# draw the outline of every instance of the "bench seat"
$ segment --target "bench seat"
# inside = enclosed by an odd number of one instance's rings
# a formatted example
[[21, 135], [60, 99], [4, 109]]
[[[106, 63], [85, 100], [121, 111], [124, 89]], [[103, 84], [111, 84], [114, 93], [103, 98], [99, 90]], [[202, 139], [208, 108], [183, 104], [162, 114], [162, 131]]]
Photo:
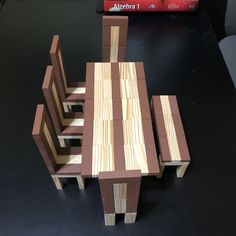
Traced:
[[190, 157], [188, 148], [183, 127], [177, 101], [176, 96], [153, 96], [152, 98], [151, 105], [153, 122], [156, 129], [156, 134], [158, 142], [160, 154], [159, 156], [160, 160], [161, 172], [161, 177], [164, 170], [165, 166], [177, 166], [177, 177], [183, 177], [184, 174], [190, 162]]

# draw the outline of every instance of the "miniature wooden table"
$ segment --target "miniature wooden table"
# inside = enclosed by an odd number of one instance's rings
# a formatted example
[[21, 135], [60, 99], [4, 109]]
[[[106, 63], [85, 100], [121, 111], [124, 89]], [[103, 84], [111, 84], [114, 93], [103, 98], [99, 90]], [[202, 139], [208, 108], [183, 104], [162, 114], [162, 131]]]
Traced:
[[99, 181], [105, 217], [105, 225], [111, 225], [115, 224], [115, 213], [125, 213], [125, 223], [134, 223], [136, 217], [138, 200], [140, 188], [141, 176], [154, 175], [156, 176], [159, 172], [159, 167], [154, 138], [144, 71], [143, 63], [139, 62], [124, 62], [120, 63], [87, 63], [86, 70], [86, 90], [84, 120], [84, 131], [82, 153], [82, 175], [85, 177], [98, 177]]

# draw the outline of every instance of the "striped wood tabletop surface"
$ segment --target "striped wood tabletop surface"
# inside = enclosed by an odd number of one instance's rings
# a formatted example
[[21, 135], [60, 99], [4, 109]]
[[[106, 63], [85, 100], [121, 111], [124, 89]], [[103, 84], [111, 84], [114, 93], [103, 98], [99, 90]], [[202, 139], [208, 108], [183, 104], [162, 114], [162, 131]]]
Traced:
[[84, 122], [84, 132], [82, 152], [82, 175], [97, 177], [100, 171], [137, 170], [141, 170], [142, 175], [157, 175], [159, 172], [159, 167], [154, 138], [148, 99], [143, 63], [139, 62], [122, 62], [118, 63], [87, 63], [86, 70], [86, 92]]

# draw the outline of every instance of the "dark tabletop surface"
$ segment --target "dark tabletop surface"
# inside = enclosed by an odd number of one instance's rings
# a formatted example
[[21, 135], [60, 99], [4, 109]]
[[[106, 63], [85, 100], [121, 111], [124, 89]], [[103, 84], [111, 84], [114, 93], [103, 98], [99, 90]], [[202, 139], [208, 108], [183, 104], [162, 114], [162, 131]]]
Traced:
[[193, 14], [131, 14], [129, 22], [127, 61], [144, 61], [149, 95], [177, 95], [191, 157], [191, 163], [183, 179], [176, 179], [174, 168], [167, 169], [161, 180], [152, 177], [143, 179], [136, 223], [131, 225], [125, 225], [122, 217], [118, 217], [116, 227], [105, 227], [98, 183], [95, 179], [86, 181], [86, 191], [79, 191], [75, 181], [69, 180], [63, 191], [57, 191], [50, 177], [31, 135], [36, 104], [44, 102], [41, 88], [46, 65], [50, 63], [49, 50], [53, 34], [60, 34], [66, 67], [70, 81], [85, 80], [85, 63], [89, 61], [101, 61], [101, 16], [95, 12], [95, 0], [52, 0], [48, 1], [30, 0], [9, 0], [0, 12], [0, 103], [1, 113], [0, 120], [1, 126], [0, 149], [0, 235], [110, 235], [201, 235], [236, 235], [236, 190], [235, 186], [236, 174], [236, 106], [235, 90], [217, 45], [217, 42], [203, 8]]

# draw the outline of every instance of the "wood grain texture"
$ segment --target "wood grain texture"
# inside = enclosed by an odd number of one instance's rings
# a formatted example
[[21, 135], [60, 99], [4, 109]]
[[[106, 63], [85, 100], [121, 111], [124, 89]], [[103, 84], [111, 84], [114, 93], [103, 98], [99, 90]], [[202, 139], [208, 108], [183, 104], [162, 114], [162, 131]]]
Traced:
[[56, 164], [81, 164], [82, 160], [82, 156], [81, 154], [75, 155], [59, 155], [58, 156], [57, 151], [51, 136], [47, 125], [48, 124], [44, 123], [43, 131], [44, 133], [51, 150], [53, 154], [53, 156], [55, 160]]
[[138, 89], [137, 78], [135, 63], [119, 63], [120, 76], [121, 76], [120, 82], [120, 86], [122, 102], [123, 126], [124, 144], [125, 162], [126, 166], [126, 170], [130, 170], [141, 169], [142, 174], [148, 174], [147, 158], [145, 144], [144, 140], [140, 105]]
[[105, 224], [107, 226], [111, 226], [115, 225], [115, 214], [104, 214]]
[[[135, 79], [121, 79], [120, 81], [121, 97], [122, 98], [139, 98], [138, 88], [137, 85], [137, 80]], [[129, 77], [129, 74], [127, 74], [127, 77]]]
[[130, 80], [131, 79], [135, 79], [136, 81], [137, 77], [136, 68], [136, 63], [132, 62], [128, 62], [124, 63], [120, 62], [119, 65], [120, 79], [126, 79]]
[[125, 213], [126, 211], [126, 206], [127, 190], [127, 183], [123, 183], [119, 184], [113, 184], [114, 203], [115, 209], [115, 213]]
[[97, 177], [100, 171], [114, 171], [115, 167], [114, 166], [114, 146], [112, 145], [94, 145], [92, 148], [92, 158], [93, 156], [92, 163], [92, 175], [93, 177]]
[[59, 97], [55, 84], [55, 82], [53, 82], [52, 85], [52, 90], [55, 102], [56, 102], [56, 106], [60, 117], [61, 122], [63, 126], [83, 126], [84, 124], [84, 119], [65, 119], [64, 116], [62, 108], [62, 105], [59, 99]]
[[118, 26], [111, 26], [111, 32], [110, 30], [111, 35], [110, 36], [111, 40], [110, 49], [111, 47], [110, 52], [110, 62], [117, 62], [118, 60], [118, 56], [119, 40], [119, 31], [120, 27]]
[[67, 81], [69, 80], [67, 80], [64, 67], [63, 62], [61, 50], [59, 48], [58, 53], [59, 62], [61, 70], [61, 71], [63, 82], [65, 89], [66, 94], [85, 94], [86, 90], [86, 88], [84, 87], [68, 87], [68, 83]]
[[[149, 108], [141, 109], [141, 105], [149, 106], [148, 102], [147, 91], [143, 91], [141, 98], [137, 80], [145, 82], [144, 70], [141, 62], [137, 68], [135, 63], [88, 63], [87, 67], [86, 84], [91, 83], [92, 88], [94, 86], [93, 92], [90, 97], [86, 99], [85, 116], [87, 121], [91, 121], [89, 125], [85, 124], [83, 145], [93, 150], [86, 152], [92, 155], [92, 166], [91, 175], [95, 177], [102, 171], [125, 170], [140, 170], [143, 175], [153, 174], [158, 172], [158, 164], [153, 135], [148, 135], [147, 132], [152, 132], [152, 126], [147, 124], [144, 128], [144, 124], [151, 122], [151, 118]], [[147, 87], [140, 83], [143, 90]], [[87, 126], [89, 130], [85, 131]], [[91, 137], [91, 129], [92, 131], [92, 139]], [[143, 123], [143, 119], [146, 121]]]
[[125, 216], [125, 221], [124, 219], [125, 224], [128, 224], [135, 223], [136, 219], [136, 217], [137, 213], [126, 213]]
[[170, 153], [171, 159], [171, 160], [176, 161], [177, 161], [181, 160], [181, 156], [178, 143], [177, 138], [176, 132], [171, 110], [168, 96], [160, 96], [162, 106], [165, 128], [167, 135], [167, 139]]
[[95, 63], [94, 72], [94, 106], [93, 129], [92, 166], [92, 175], [97, 176], [100, 171], [113, 171], [115, 167], [114, 166], [114, 142], [113, 119], [113, 113], [112, 92], [111, 67], [110, 63]]

